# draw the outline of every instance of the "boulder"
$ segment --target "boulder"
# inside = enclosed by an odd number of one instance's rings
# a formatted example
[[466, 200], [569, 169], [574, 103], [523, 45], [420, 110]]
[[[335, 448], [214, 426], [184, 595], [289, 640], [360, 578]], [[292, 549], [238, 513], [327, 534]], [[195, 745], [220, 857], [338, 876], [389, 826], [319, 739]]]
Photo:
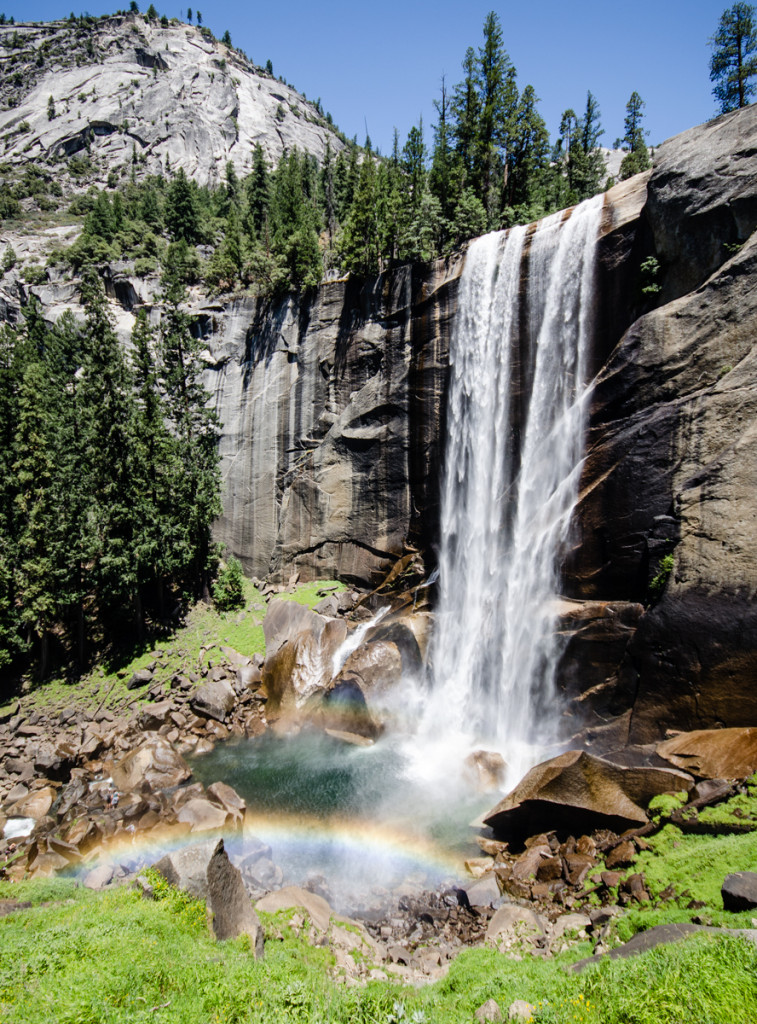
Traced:
[[530, 909], [512, 904], [507, 904], [496, 911], [489, 922], [486, 933], [486, 939], [488, 943], [495, 942], [501, 937], [512, 937], [541, 936], [545, 934], [546, 930], [545, 920]]
[[153, 681], [153, 671], [149, 669], [145, 668], [134, 671], [127, 684], [127, 689], [132, 690], [146, 686]]
[[174, 709], [173, 701], [165, 700], [160, 702], [146, 706], [140, 712], [138, 718], [139, 728], [145, 731], [159, 730], [168, 720]]
[[222, 839], [217, 843], [207, 867], [208, 903], [213, 915], [213, 930], [219, 940], [235, 938], [244, 934], [248, 935], [256, 959], [262, 959], [264, 954], [264, 939], [263, 928], [247, 894], [240, 872], [230, 862]]
[[50, 810], [57, 794], [54, 788], [47, 786], [31, 792], [26, 796], [19, 800], [7, 809], [7, 817], [29, 818], [38, 821], [46, 816]]
[[104, 888], [111, 883], [115, 875], [115, 871], [112, 865], [100, 865], [87, 873], [84, 878], [83, 885], [87, 888], [97, 890]]
[[270, 601], [263, 623], [265, 641], [266, 659], [271, 658], [284, 644], [293, 641], [303, 633], [309, 633], [318, 636], [328, 620], [305, 606], [293, 601], [278, 598]]
[[192, 832], [213, 831], [224, 828], [230, 816], [224, 807], [220, 807], [206, 799], [200, 797], [191, 799], [182, 805], [177, 814], [177, 819], [180, 823], [189, 824]]
[[331, 916], [333, 912], [328, 902], [322, 897], [314, 893], [296, 886], [288, 886], [270, 893], [257, 902], [256, 909], [268, 913], [295, 908], [301, 908], [308, 914], [317, 932], [324, 934], [328, 931]]
[[155, 734], [149, 734], [143, 743], [119, 760], [106, 763], [106, 769], [112, 778], [116, 789], [122, 792], [129, 792], [140, 788], [146, 780], [153, 791], [157, 791], [178, 786], [192, 775], [184, 759], [174, 750], [169, 742], [162, 737]]
[[337, 737], [352, 735], [373, 740], [381, 733], [381, 726], [372, 713], [358, 679], [342, 673], [339, 678], [324, 692], [318, 708], [310, 715], [319, 726]]
[[214, 719], [222, 723], [233, 709], [236, 703], [236, 695], [230, 682], [226, 678], [212, 680], [198, 687], [190, 699], [190, 707], [199, 715]]
[[246, 812], [246, 804], [242, 797], [230, 786], [223, 782], [219, 781], [208, 786], [206, 791], [207, 795], [212, 801], [220, 806], [230, 815], [241, 824]]
[[572, 964], [569, 969], [574, 973], [581, 973], [588, 965], [600, 962], [605, 957], [610, 959], [627, 958], [646, 952], [659, 946], [677, 942], [696, 934], [708, 934], [713, 936], [736, 937], [740, 936], [748, 939], [753, 943], [757, 942], [757, 929], [729, 929], [682, 922], [655, 926], [636, 934], [627, 942], [603, 954], [590, 957]]
[[478, 792], [484, 793], [501, 787], [503, 783], [507, 766], [502, 755], [497, 752], [481, 750], [476, 750], [466, 757], [464, 763], [465, 777]]
[[757, 728], [728, 728], [699, 730], [680, 734], [657, 745], [656, 751], [659, 756], [679, 768], [699, 778], [712, 779], [743, 779], [757, 771]]
[[731, 874], [726, 877], [723, 883], [721, 891], [724, 909], [735, 912], [757, 909], [757, 873], [744, 871]]
[[333, 594], [324, 598], [313, 608], [313, 612], [322, 616], [335, 618], [339, 612], [339, 603], [337, 597]]
[[538, 1008], [525, 1000], [520, 999], [512, 1002], [508, 1009], [508, 1019], [512, 1021], [518, 1021], [529, 1022], [533, 1020]]
[[358, 677], [363, 692], [367, 695], [376, 691], [382, 692], [396, 685], [402, 679], [402, 657], [396, 644], [387, 640], [378, 640], [361, 644], [350, 654], [340, 672], [339, 677]]
[[235, 649], [228, 646], [222, 646], [221, 651], [227, 663], [237, 669], [251, 665], [251, 660], [249, 656], [243, 655]]
[[34, 760], [34, 768], [36, 773], [50, 780], [66, 782], [70, 777], [74, 759], [64, 753], [40, 750]]
[[212, 856], [218, 845], [217, 840], [211, 839], [193, 843], [189, 846], [169, 852], [152, 866], [172, 885], [188, 893], [195, 898], [205, 900], [208, 895], [207, 869]]
[[645, 824], [648, 820], [644, 808], [653, 796], [667, 791], [690, 790], [694, 780], [685, 773], [671, 769], [621, 767], [581, 751], [574, 750], [542, 763], [530, 770], [524, 778], [484, 819], [497, 836], [509, 841], [520, 842], [538, 833], [553, 830], [565, 835], [605, 828], [618, 832]]
[[346, 639], [347, 627], [343, 620], [327, 620], [311, 614], [309, 627], [284, 642], [266, 659], [263, 669], [263, 686], [267, 696], [266, 717], [270, 723], [279, 720], [297, 726], [319, 712], [321, 700], [332, 679], [336, 652]]
[[502, 1020], [502, 1013], [498, 1004], [495, 1000], [491, 998], [477, 1008], [474, 1014], [475, 1019], [482, 1024], [485, 1022], [497, 1022]]

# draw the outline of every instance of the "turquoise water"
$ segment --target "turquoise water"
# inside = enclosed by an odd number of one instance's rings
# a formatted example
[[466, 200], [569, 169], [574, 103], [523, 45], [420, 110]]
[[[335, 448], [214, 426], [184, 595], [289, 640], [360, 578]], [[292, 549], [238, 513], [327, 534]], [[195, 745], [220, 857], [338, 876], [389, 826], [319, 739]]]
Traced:
[[[410, 886], [431, 888], [464, 877], [463, 858], [479, 854], [470, 822], [493, 804], [491, 796], [472, 795], [443, 780], [434, 792], [411, 778], [401, 740], [392, 737], [367, 748], [341, 743], [323, 734], [304, 732], [290, 738], [279, 738], [269, 733], [255, 739], [218, 745], [212, 753], [190, 760], [194, 775], [206, 786], [218, 780], [228, 783], [245, 799], [252, 822], [247, 835], [248, 844], [253, 836], [271, 845], [273, 861], [284, 871], [283, 884], [301, 884], [316, 875], [326, 878], [336, 908], [351, 910], [369, 905], [378, 893]], [[242, 858], [246, 842], [232, 843], [232, 849]]]

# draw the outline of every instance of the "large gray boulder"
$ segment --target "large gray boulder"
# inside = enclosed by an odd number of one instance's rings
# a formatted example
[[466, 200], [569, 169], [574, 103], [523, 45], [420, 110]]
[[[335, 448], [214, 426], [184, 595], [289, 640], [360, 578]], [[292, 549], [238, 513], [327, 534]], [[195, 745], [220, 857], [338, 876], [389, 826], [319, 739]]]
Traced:
[[659, 756], [679, 768], [700, 778], [709, 779], [744, 779], [757, 771], [757, 728], [733, 728], [729, 729], [700, 730], [680, 734], [657, 745], [656, 752]]
[[226, 678], [208, 681], [198, 687], [190, 699], [190, 705], [193, 711], [202, 716], [224, 722], [227, 716], [233, 709], [236, 703], [236, 696], [233, 686]]
[[724, 909], [733, 912], [738, 912], [757, 909], [757, 872], [738, 872], [728, 875], [724, 880], [721, 890]]
[[193, 844], [168, 853], [158, 861], [153, 866], [170, 884], [188, 893], [195, 898], [205, 900], [208, 895], [207, 869], [212, 856], [218, 845], [216, 838], [193, 843]]
[[248, 935], [256, 959], [262, 959], [264, 954], [264, 935], [262, 926], [257, 914], [253, 908], [238, 869], [230, 863], [222, 838], [216, 845], [207, 867], [208, 903], [213, 915], [213, 930], [219, 940], [235, 938], [244, 934]]
[[143, 782], [148, 782], [153, 791], [157, 791], [175, 787], [189, 779], [191, 772], [187, 764], [166, 739], [159, 735], [150, 732], [142, 743], [119, 759], [106, 762], [106, 769], [111, 776], [116, 789], [122, 792], [129, 792], [140, 788]]

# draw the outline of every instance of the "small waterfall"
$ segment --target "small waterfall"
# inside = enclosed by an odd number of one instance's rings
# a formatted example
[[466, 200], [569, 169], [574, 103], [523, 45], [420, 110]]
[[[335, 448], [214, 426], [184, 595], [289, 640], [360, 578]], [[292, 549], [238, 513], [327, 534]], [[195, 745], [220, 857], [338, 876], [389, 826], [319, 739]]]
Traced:
[[336, 678], [351, 654], [361, 645], [367, 633], [378, 624], [390, 609], [390, 605], [386, 605], [367, 621], [359, 625], [349, 633], [346, 638], [333, 654], [331, 672], [332, 679]]
[[451, 364], [446, 461], [442, 499], [441, 595], [431, 654], [433, 686], [426, 699], [421, 733], [449, 756], [452, 735], [460, 752], [475, 745], [501, 750], [508, 764], [511, 784], [538, 758], [538, 747], [555, 740], [558, 712], [553, 679], [559, 653], [554, 634], [560, 556], [567, 539], [580, 476], [587, 405], [586, 362], [593, 316], [595, 249], [603, 201], [600, 195], [567, 213], [558, 213], [529, 228], [518, 227], [478, 239], [470, 246], [460, 284], [459, 302], [450, 355]]

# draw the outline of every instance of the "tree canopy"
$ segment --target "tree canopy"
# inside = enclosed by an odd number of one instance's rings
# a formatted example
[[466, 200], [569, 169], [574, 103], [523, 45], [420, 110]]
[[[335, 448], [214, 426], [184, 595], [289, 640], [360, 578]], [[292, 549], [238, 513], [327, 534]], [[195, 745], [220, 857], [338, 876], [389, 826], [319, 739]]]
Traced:
[[722, 13], [717, 30], [711, 40], [710, 79], [714, 83], [713, 92], [722, 114], [746, 106], [755, 92], [755, 84], [752, 80], [757, 74], [757, 26], [755, 20], [755, 7], [740, 1]]

